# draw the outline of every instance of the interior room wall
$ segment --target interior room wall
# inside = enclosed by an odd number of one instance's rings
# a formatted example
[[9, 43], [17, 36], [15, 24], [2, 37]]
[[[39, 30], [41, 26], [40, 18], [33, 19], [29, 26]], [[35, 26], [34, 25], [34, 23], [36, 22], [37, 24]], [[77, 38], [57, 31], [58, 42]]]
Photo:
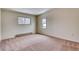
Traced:
[[[72, 41], [79, 42], [79, 8], [55, 8], [57, 9], [53, 9], [43, 14], [38, 16], [38, 33], [44, 34], [57, 37], [68, 40]], [[46, 29], [42, 29], [42, 18], [43, 18], [46, 17], [47, 19], [47, 28]]]
[[0, 10], [0, 42], [1, 40], [1, 8]]
[[[13, 38], [18, 34], [28, 33], [32, 32], [33, 33], [37, 32], [35, 31], [36, 25], [35, 26], [36, 22], [35, 24], [36, 19], [35, 16], [21, 13], [10, 11], [4, 9], [0, 10], [2, 11], [1, 15], [2, 19], [2, 26], [1, 24], [2, 28], [2, 39]], [[31, 24], [27, 25], [26, 24], [22, 25], [18, 24], [18, 18], [19, 16], [28, 17], [32, 18], [31, 19]]]

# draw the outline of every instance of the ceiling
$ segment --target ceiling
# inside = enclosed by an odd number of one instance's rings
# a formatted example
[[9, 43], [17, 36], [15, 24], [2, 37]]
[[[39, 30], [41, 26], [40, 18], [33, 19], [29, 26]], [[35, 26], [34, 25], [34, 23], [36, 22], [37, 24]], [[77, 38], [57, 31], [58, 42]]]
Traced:
[[39, 15], [48, 11], [49, 10], [51, 9], [49, 8], [7, 8], [7, 10], [15, 11], [23, 13], [35, 15]]

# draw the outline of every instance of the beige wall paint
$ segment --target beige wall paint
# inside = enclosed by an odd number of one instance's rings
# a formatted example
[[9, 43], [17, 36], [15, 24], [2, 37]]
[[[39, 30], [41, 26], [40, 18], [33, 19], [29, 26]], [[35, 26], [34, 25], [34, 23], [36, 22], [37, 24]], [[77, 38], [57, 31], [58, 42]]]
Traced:
[[1, 8], [0, 10], [0, 41], [1, 39]]
[[[2, 10], [2, 17], [1, 15], [2, 19], [2, 39], [12, 38], [15, 37], [16, 34], [31, 33], [29, 32], [35, 33], [35, 19], [36, 21], [35, 16], [26, 14], [22, 14], [22, 13], [15, 12], [4, 10]], [[30, 17], [31, 19], [31, 24], [29, 25], [20, 25], [17, 23], [18, 19], [16, 18], [19, 16]]]
[[[62, 8], [59, 8], [61, 9], [53, 9], [50, 11], [39, 16], [38, 17], [38, 33], [46, 34], [49, 35], [58, 37], [73, 41], [78, 42], [79, 42], [79, 9], [78, 8], [76, 9], [70, 9], [64, 8], [66, 9]], [[42, 29], [41, 26], [42, 28], [41, 20], [43, 17], [47, 17], [47, 29]]]

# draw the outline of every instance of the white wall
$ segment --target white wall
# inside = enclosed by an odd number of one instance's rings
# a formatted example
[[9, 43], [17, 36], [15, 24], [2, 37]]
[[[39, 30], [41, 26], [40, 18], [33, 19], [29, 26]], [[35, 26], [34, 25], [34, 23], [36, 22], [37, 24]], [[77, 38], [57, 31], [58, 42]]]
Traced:
[[0, 10], [0, 41], [1, 39], [1, 8]]
[[[22, 13], [15, 12], [4, 10], [2, 10], [2, 17], [1, 15], [2, 19], [2, 39], [12, 38], [17, 34], [30, 33], [30, 32], [35, 33], [35, 19], [36, 21], [35, 16], [26, 14], [22, 14]], [[31, 24], [29, 25], [20, 25], [17, 23], [18, 19], [17, 18], [18, 16], [31, 17]]]
[[[76, 9], [70, 9], [64, 8], [66, 9], [62, 8], [64, 9], [61, 8], [59, 9], [54, 9], [50, 11], [39, 16], [38, 17], [38, 32], [40, 33], [49, 35], [58, 37], [73, 41], [78, 42], [79, 42], [79, 9], [78, 8]], [[41, 26], [42, 28], [41, 20], [43, 17], [47, 17], [47, 29], [42, 29]]]

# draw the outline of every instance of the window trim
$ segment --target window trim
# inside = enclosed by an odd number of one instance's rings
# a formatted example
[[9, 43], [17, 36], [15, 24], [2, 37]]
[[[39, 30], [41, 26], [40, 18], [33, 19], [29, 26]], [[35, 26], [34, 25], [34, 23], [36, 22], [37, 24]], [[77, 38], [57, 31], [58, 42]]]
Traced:
[[23, 24], [21, 22], [21, 25], [28, 25], [31, 24], [31, 17], [29, 17], [20, 16], [16, 17], [18, 18], [18, 24], [20, 24], [19, 21], [19, 17], [23, 18], [26, 19], [24, 18], [29, 18], [30, 19], [30, 23], [28, 24], [26, 24], [24, 21], [26, 20], [23, 20]]
[[[47, 28], [47, 18], [45, 17], [46, 18], [42, 18], [42, 29], [46, 29]], [[43, 19], [45, 19], [46, 23], [43, 23]], [[45, 28], [43, 25], [43, 24], [46, 24]]]

